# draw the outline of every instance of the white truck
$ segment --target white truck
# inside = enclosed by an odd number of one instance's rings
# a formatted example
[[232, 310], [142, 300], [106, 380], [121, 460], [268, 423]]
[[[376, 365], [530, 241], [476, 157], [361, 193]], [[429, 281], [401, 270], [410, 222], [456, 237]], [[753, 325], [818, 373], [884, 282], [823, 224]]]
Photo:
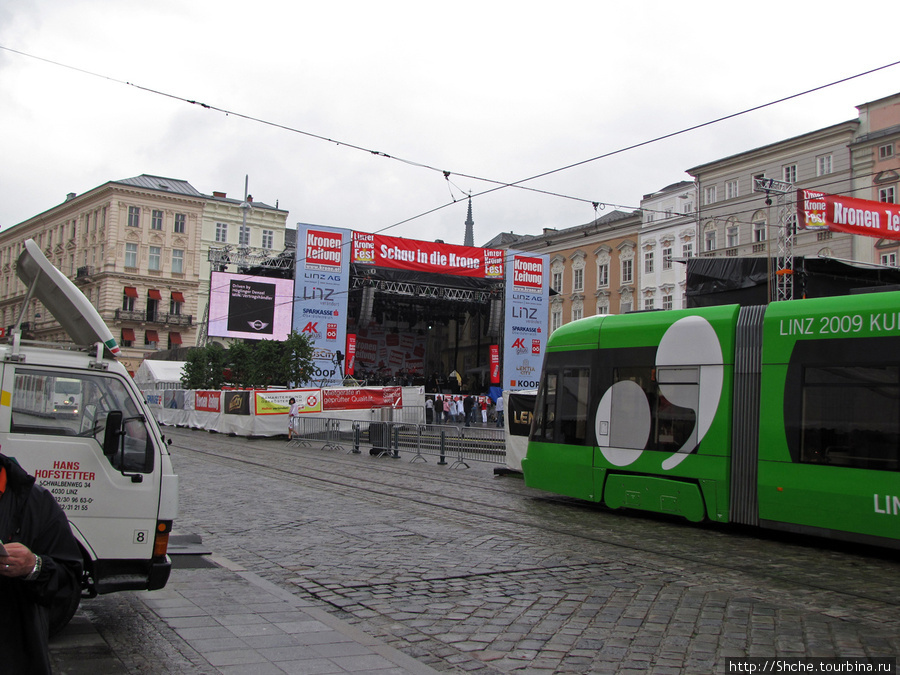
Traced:
[[[178, 509], [178, 483], [164, 437], [128, 372], [115, 358], [119, 348], [108, 327], [78, 288], [48, 261], [33, 240], [26, 240], [15, 271], [28, 289], [23, 308], [35, 297], [49, 310], [72, 340], [72, 344], [51, 344], [21, 339], [21, 315], [0, 352], [0, 448], [53, 493], [65, 512], [84, 556], [83, 598], [123, 590], [154, 590], [165, 586], [172, 566], [167, 554], [168, 538]], [[77, 595], [69, 606], [53, 609], [52, 628], [64, 627], [79, 606]], [[57, 391], [69, 391], [69, 403], [60, 408]]]

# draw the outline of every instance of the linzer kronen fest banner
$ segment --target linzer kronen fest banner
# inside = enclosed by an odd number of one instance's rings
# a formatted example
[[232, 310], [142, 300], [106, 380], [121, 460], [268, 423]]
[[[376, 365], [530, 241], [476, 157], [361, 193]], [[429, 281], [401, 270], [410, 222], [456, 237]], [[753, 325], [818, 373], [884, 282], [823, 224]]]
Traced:
[[900, 206], [894, 204], [833, 195], [811, 190], [799, 189], [797, 195], [797, 209], [801, 228], [816, 230], [826, 229], [886, 239], [900, 240]]

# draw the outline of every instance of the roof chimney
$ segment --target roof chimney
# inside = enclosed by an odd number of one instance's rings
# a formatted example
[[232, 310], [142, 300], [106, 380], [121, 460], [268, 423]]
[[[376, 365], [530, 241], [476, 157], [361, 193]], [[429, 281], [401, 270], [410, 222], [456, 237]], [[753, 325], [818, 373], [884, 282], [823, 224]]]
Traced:
[[216, 198], [226, 198], [226, 196], [227, 196], [225, 192], [220, 192], [214, 191], [213, 193], [213, 197]]
[[76, 196], [76, 193], [72, 192], [66, 194], [66, 202], [73, 200]]

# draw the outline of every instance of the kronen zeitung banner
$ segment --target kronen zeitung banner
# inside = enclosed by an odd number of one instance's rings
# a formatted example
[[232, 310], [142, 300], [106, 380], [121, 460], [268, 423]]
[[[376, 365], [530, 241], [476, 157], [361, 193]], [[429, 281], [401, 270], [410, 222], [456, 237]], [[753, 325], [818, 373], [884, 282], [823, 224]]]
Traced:
[[813, 230], [831, 230], [880, 238], [900, 240], [900, 205], [828, 194], [811, 190], [799, 189], [797, 195], [798, 216], [801, 228]]

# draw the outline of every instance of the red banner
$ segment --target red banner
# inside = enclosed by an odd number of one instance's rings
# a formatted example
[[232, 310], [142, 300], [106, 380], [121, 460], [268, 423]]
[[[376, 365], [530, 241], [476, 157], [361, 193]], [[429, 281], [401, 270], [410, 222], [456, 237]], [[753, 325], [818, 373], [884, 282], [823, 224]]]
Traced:
[[348, 334], [347, 338], [345, 366], [345, 374], [351, 376], [354, 374], [356, 349], [356, 334]]
[[498, 280], [503, 278], [504, 251], [500, 249], [487, 249], [423, 241], [356, 232], [354, 230], [351, 262], [382, 267]]
[[880, 238], [900, 240], [900, 206], [894, 204], [833, 195], [815, 191], [800, 189], [797, 194], [798, 217], [801, 228], [814, 230], [825, 229]]
[[348, 410], [390, 407], [395, 408], [402, 408], [402, 387], [380, 387], [371, 389], [353, 388], [329, 389], [323, 390], [323, 409], [327, 411], [332, 410]]
[[500, 384], [500, 364], [499, 345], [490, 345], [490, 383], [496, 385]]
[[221, 412], [221, 391], [196, 391], [194, 407], [196, 411], [213, 412]]

